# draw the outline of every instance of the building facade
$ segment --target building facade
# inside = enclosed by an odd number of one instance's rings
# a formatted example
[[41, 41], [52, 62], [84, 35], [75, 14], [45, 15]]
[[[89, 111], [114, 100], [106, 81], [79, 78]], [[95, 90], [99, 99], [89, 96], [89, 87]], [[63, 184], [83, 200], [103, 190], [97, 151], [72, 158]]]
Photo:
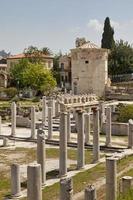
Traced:
[[[29, 58], [24, 55], [26, 54], [19, 54], [17, 55], [11, 56], [7, 58], [7, 70], [9, 71], [12, 66], [17, 63], [22, 59], [25, 58]], [[53, 67], [53, 56], [49, 55], [42, 55], [42, 59], [41, 57], [42, 61], [43, 65], [44, 63], [44, 67], [46, 67], [48, 69], [52, 69]]]
[[71, 89], [71, 56], [67, 55], [65, 55], [61, 57], [59, 61], [60, 73], [61, 86], [62, 88]]
[[86, 41], [85, 38], [77, 38], [76, 41], [76, 47], [75, 49], [71, 49], [71, 52], [69, 56], [69, 67], [68, 65], [68, 61], [66, 65], [65, 62], [68, 58], [63, 59], [63, 56], [60, 60], [60, 69], [62, 65], [67, 67], [63, 69], [62, 67], [61, 76], [63, 73], [65, 74], [66, 69], [70, 71], [70, 76], [72, 76], [68, 79], [72, 81], [70, 83], [70, 87], [72, 90], [73, 94], [74, 94], [94, 93], [98, 96], [104, 96], [105, 92], [106, 85], [108, 84], [108, 50], [99, 48], [98, 46], [94, 44], [89, 41]]
[[7, 62], [6, 58], [0, 58], [0, 87], [7, 87], [8, 74], [7, 73]]

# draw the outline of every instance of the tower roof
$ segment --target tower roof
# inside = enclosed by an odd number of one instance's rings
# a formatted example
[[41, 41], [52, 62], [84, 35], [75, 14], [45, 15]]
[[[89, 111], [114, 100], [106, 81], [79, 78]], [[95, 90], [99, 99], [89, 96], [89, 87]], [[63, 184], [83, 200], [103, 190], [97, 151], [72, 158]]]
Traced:
[[78, 47], [78, 48], [87, 49], [99, 49], [99, 47], [95, 44], [89, 41], [84, 44]]

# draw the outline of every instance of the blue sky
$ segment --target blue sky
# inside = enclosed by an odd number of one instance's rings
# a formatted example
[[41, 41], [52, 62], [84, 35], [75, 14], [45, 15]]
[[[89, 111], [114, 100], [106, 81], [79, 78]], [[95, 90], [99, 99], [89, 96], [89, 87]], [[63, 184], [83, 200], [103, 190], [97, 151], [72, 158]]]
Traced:
[[130, 42], [133, 43], [133, 0], [0, 0], [0, 50], [4, 49], [7, 51], [11, 51], [12, 54], [21, 53], [23, 49], [31, 45], [42, 47], [47, 46], [55, 53], [61, 50], [65, 52], [74, 47], [75, 37], [85, 37], [89, 40], [99, 45], [100, 45], [101, 38], [103, 27], [104, 19], [108, 16], [110, 17], [112, 25], [115, 30], [115, 37], [117, 40], [121, 38]]

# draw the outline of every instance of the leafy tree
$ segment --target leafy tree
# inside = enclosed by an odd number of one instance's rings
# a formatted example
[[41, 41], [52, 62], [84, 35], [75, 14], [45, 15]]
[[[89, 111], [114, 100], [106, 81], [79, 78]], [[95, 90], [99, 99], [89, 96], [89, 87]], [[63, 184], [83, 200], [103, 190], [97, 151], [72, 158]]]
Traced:
[[38, 48], [34, 46], [30, 46], [24, 50], [24, 53], [26, 57], [30, 62], [35, 63], [41, 63], [43, 60], [43, 56], [46, 55], [50, 56], [52, 53], [48, 47], [43, 47], [42, 49], [38, 49]]
[[56, 80], [59, 85], [60, 83], [60, 71], [59, 64], [59, 60], [62, 55], [62, 53], [60, 52], [54, 56], [53, 63], [53, 67], [52, 71], [53, 75]]
[[129, 119], [133, 119], [133, 105], [128, 105], [124, 106], [121, 106], [119, 116], [117, 120], [120, 122], [124, 122], [127, 123]]
[[43, 92], [47, 93], [45, 92], [50, 92], [55, 88], [56, 84], [56, 82], [53, 77], [51, 72], [49, 70], [45, 69], [44, 70], [44, 66], [40, 64], [36, 64], [30, 63], [29, 62], [27, 70], [25, 70], [23, 76], [24, 74], [24, 85], [27, 87], [29, 87], [37, 91]]
[[8, 54], [5, 50], [1, 50], [0, 52], [0, 56], [4, 58], [6, 58], [10, 56], [10, 51]]
[[56, 85], [56, 82], [52, 75], [51, 71], [48, 70], [44, 68], [44, 66], [40, 63], [32, 63], [30, 62], [26, 59], [22, 59], [16, 64], [12, 67], [11, 66], [10, 72], [13, 84], [19, 86], [19, 88], [30, 88], [38, 92], [45, 93], [43, 92], [48, 93], [52, 91]]
[[41, 54], [47, 55], [51, 55], [52, 54], [51, 50], [47, 47], [43, 47], [40, 51], [43, 53]]
[[108, 16], [105, 20], [104, 25], [104, 31], [102, 35], [101, 47], [104, 48], [108, 49], [112, 49], [113, 48], [115, 43], [114, 38], [114, 30], [111, 26], [110, 24], [110, 20]]
[[11, 86], [15, 86], [19, 88], [20, 88], [20, 89], [25, 87], [24, 82], [24, 72], [26, 71], [29, 64], [28, 60], [26, 59], [21, 59], [18, 63], [14, 64], [10, 69], [10, 84]]
[[117, 41], [114, 47], [110, 53], [109, 58], [109, 74], [113, 76], [115, 75], [116, 76], [119, 74], [125, 74], [125, 73], [127, 74], [133, 72], [133, 50], [132, 46], [127, 43], [129, 42], [125, 42], [122, 40], [118, 41]]

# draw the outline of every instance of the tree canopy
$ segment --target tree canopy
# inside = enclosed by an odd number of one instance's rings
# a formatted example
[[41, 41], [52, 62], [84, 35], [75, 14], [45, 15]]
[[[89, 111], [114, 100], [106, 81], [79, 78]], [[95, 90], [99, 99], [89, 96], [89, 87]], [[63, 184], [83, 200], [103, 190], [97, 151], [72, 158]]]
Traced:
[[114, 47], [111, 51], [109, 57], [109, 73], [110, 75], [127, 74], [133, 72], [133, 50], [132, 46], [127, 43], [129, 42], [125, 42], [122, 40], [116, 42]]
[[16, 85], [20, 88], [30, 88], [38, 92], [47, 93], [52, 91], [56, 85], [56, 82], [50, 70], [45, 69], [43, 65], [40, 63], [32, 63], [30, 62], [26, 59], [22, 59], [18, 63], [11, 67], [10, 72], [11, 76], [11, 80], [12, 84]]
[[111, 49], [113, 48], [115, 43], [114, 38], [114, 30], [111, 26], [109, 17], [108, 16], [105, 20], [104, 25], [104, 30], [102, 36], [101, 46], [102, 48]]
[[48, 56], [52, 55], [52, 52], [51, 51], [48, 47], [44, 47], [40, 49], [36, 48], [38, 47], [32, 46], [30, 46], [24, 50], [24, 53], [26, 57], [30, 62], [35, 63], [41, 63], [43, 59], [44, 54], [45, 55], [49, 55]]
[[62, 55], [62, 53], [60, 52], [54, 56], [53, 63], [53, 70], [52, 68], [53, 75], [57, 82], [57, 84], [60, 84], [60, 71], [59, 64], [59, 60]]

